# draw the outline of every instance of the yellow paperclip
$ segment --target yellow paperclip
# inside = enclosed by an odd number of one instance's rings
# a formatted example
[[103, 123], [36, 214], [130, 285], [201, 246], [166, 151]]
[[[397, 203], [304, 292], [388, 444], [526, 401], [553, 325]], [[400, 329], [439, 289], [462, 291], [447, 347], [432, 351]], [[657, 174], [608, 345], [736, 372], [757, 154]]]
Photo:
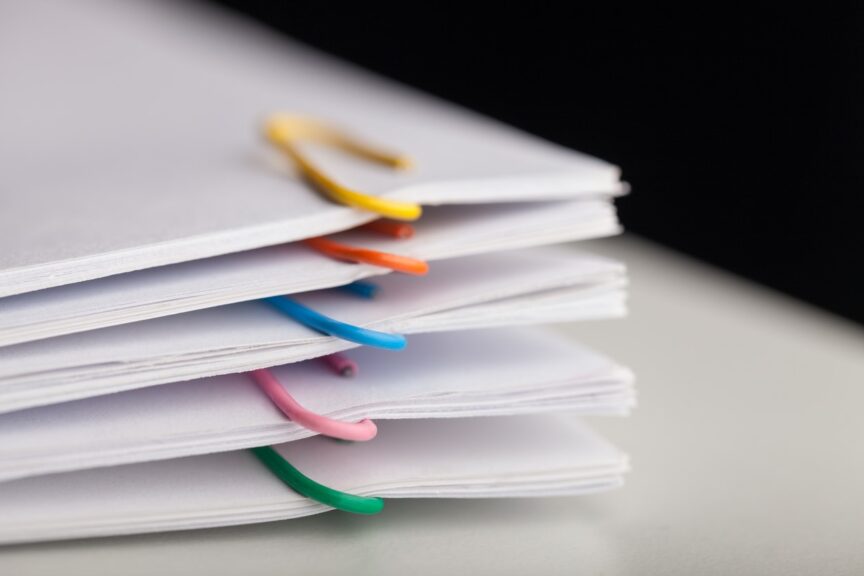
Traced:
[[381, 198], [349, 189], [332, 179], [316, 166], [302, 153], [297, 145], [298, 141], [305, 140], [339, 148], [354, 155], [398, 169], [404, 169], [412, 166], [409, 158], [379, 150], [353, 139], [333, 128], [309, 118], [290, 115], [275, 115], [267, 120], [264, 128], [267, 139], [294, 160], [303, 174], [321, 191], [333, 200], [343, 204], [359, 208], [398, 220], [416, 220], [422, 215], [422, 207], [418, 204]]

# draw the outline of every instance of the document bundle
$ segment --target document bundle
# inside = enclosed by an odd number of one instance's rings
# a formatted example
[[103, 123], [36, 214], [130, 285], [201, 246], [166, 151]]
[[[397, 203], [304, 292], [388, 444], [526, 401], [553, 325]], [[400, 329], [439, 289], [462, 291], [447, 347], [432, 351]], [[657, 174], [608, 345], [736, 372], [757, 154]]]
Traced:
[[613, 198], [628, 191], [616, 166], [569, 151], [338, 61], [202, 6], [155, 2], [117, 3], [88, 0], [80, 3], [21, 3], [9, 9], [0, 40], [0, 165], [0, 523], [0, 544], [203, 528], [291, 519], [324, 512], [383, 514], [390, 498], [510, 498], [582, 495], [619, 487], [628, 468], [627, 457], [581, 422], [583, 416], [625, 416], [635, 404], [634, 377], [627, 368], [542, 324], [612, 319], [626, 314], [627, 271], [621, 263], [586, 252], [569, 243], [620, 233]]

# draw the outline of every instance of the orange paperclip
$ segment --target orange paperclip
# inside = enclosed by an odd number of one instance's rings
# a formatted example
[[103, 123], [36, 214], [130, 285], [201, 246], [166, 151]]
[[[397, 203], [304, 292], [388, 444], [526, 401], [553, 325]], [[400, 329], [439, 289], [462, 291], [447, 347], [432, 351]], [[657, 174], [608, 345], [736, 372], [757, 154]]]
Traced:
[[322, 253], [331, 257], [358, 263], [365, 263], [415, 275], [424, 275], [428, 273], [429, 265], [424, 261], [416, 258], [346, 245], [321, 237], [317, 237], [304, 240], [305, 244]]
[[398, 239], [409, 239], [413, 237], [415, 232], [414, 228], [411, 224], [404, 222], [397, 222], [385, 219], [379, 219], [360, 226], [356, 229], [368, 231], [392, 237]]

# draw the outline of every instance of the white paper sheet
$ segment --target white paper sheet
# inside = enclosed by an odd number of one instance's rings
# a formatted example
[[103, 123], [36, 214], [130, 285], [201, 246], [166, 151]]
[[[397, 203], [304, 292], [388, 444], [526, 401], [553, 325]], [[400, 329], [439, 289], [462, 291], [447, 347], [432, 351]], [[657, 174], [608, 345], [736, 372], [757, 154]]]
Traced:
[[[341, 420], [474, 417], [568, 410], [582, 414], [626, 414], [635, 402], [632, 373], [610, 360], [559, 335], [536, 328], [506, 329], [417, 336], [402, 354], [361, 347], [348, 353], [361, 369], [355, 378], [339, 378], [320, 361], [312, 360], [271, 369], [283, 386], [299, 403], [314, 412]], [[110, 395], [0, 415], [0, 480], [231, 450], [298, 440], [316, 434], [288, 420], [246, 374], [233, 374]]]
[[0, 127], [0, 195], [0, 297], [136, 270], [283, 243], [349, 228], [373, 218], [368, 213], [331, 204], [299, 180], [289, 162], [261, 140], [260, 123], [265, 115], [281, 110], [326, 119], [360, 137], [412, 155], [418, 168], [398, 173], [329, 151], [309, 150], [339, 180], [360, 190], [431, 204], [470, 203], [608, 196], [623, 191], [617, 167], [542, 141], [273, 36], [265, 30], [193, 3], [84, 1], [73, 3], [36, 0], [5, 7], [0, 32]]
[[[570, 415], [556, 415], [382, 422], [378, 438], [369, 443], [341, 443], [317, 437], [277, 446], [277, 450], [304, 474], [329, 487], [361, 495], [374, 495], [386, 498], [527, 497], [588, 493], [620, 486], [627, 464], [626, 457]], [[306, 499], [289, 490], [248, 452], [241, 451], [38, 477], [0, 484], [0, 542], [7, 543], [199, 528], [288, 519], [325, 511], [329, 508]]]
[[[175, 381], [248, 370], [299, 361], [354, 347], [353, 343], [321, 335], [289, 319], [263, 302], [248, 302], [0, 348], [0, 411], [9, 411]], [[381, 296], [370, 301], [332, 290], [296, 295], [296, 299], [318, 311], [351, 324], [410, 334], [419, 332], [616, 317], [624, 314], [624, 266], [602, 258], [546, 248], [470, 257], [439, 262], [429, 275], [421, 278], [397, 274], [380, 277]]]
[[[386, 273], [387, 269], [366, 265], [356, 265], [324, 257], [305, 246], [289, 244], [123, 274], [0, 299], [0, 346], [14, 344], [264, 297], [319, 289], [345, 284], [358, 279]], [[432, 260], [609, 235], [619, 231], [613, 207], [606, 202], [582, 200], [577, 201], [432, 208], [417, 225], [415, 238], [400, 241], [358, 231], [334, 235], [334, 239], [340, 242]]]

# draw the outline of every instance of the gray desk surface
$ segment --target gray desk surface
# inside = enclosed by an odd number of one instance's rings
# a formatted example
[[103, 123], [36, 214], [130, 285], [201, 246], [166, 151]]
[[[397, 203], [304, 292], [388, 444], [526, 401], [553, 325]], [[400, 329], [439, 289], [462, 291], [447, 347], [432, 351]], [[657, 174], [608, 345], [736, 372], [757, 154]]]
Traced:
[[864, 332], [844, 322], [641, 241], [625, 237], [592, 245], [596, 250], [625, 259], [632, 269], [632, 316], [626, 320], [560, 328], [633, 366], [639, 378], [640, 406], [630, 419], [593, 419], [597, 427], [631, 454], [634, 469], [624, 490], [592, 497], [520, 501], [391, 501], [382, 516], [370, 518], [331, 513], [306, 519], [246, 527], [15, 547], [0, 550], [0, 574], [267, 574], [439, 574], [447, 572], [485, 574], [864, 574]]

